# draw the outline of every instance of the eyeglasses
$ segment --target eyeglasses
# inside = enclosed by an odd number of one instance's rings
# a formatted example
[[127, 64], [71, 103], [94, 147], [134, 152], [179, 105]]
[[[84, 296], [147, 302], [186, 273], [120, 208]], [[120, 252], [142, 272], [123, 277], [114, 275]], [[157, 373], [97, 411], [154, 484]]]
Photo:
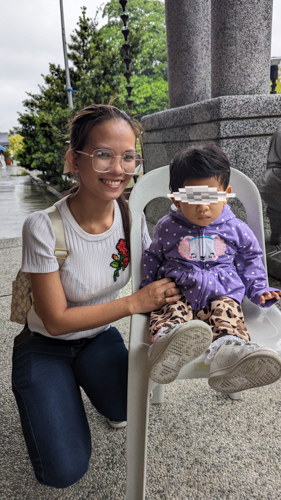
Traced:
[[97, 149], [91, 154], [81, 151], [76, 151], [77, 153], [86, 155], [91, 157], [92, 161], [93, 169], [97, 172], [101, 173], [105, 173], [110, 172], [114, 163], [115, 158], [122, 158], [121, 162], [122, 168], [125, 173], [129, 175], [133, 175], [137, 173], [142, 165], [143, 164], [143, 160], [140, 154], [134, 151], [129, 151], [125, 152], [122, 156], [115, 155], [113, 151], [109, 149]]

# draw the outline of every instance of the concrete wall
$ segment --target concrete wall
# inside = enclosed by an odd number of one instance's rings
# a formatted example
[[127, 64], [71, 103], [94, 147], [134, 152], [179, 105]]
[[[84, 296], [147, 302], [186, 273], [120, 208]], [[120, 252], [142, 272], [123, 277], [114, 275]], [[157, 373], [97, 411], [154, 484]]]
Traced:
[[[281, 121], [281, 95], [268, 95], [258, 96], [224, 96], [172, 109], [144, 117], [142, 123], [145, 130], [144, 143], [145, 172], [168, 164], [177, 152], [191, 145], [209, 142], [219, 145], [226, 153], [230, 160], [231, 166], [240, 170], [251, 178], [258, 185], [265, 167], [270, 138]], [[149, 221], [154, 223], [168, 210], [169, 201], [164, 200], [151, 205], [146, 212]]]

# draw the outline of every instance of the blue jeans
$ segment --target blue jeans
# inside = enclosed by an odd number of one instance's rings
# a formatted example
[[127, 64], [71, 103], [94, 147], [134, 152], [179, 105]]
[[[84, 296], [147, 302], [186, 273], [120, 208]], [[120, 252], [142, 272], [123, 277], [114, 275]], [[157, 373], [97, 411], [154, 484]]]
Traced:
[[110, 419], [120, 421], [126, 420], [127, 392], [128, 353], [121, 336], [116, 328], [112, 327], [94, 338], [68, 341], [36, 335], [14, 348], [12, 380], [13, 388], [19, 410], [23, 431], [31, 461], [37, 478], [40, 483], [59, 488], [64, 488], [78, 481], [87, 471], [91, 453], [91, 440], [89, 427], [82, 400], [79, 386], [83, 388], [94, 406], [101, 414]]

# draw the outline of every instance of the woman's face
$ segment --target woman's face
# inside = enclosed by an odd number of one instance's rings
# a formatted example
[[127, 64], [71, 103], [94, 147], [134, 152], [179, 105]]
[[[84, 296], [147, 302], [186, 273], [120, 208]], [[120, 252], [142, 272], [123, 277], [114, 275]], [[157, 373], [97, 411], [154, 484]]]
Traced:
[[120, 157], [116, 158], [110, 172], [104, 173], [99, 173], [94, 170], [92, 164], [92, 157], [79, 154], [76, 155], [76, 166], [75, 171], [79, 172], [80, 185], [79, 190], [83, 190], [85, 194], [87, 193], [93, 195], [101, 201], [108, 201], [116, 199], [120, 196], [131, 180], [131, 176], [124, 173], [121, 164], [121, 157], [127, 151], [135, 151], [135, 135], [130, 125], [124, 120], [119, 120], [114, 120], [106, 121], [95, 126], [89, 134], [87, 142], [83, 149], [84, 152], [91, 154], [97, 149], [109, 149], [113, 151], [115, 155]]

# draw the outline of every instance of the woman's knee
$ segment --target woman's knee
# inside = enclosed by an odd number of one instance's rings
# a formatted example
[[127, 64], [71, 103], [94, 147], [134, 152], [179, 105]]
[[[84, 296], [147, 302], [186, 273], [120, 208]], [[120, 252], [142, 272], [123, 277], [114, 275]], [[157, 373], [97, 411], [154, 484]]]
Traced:
[[[42, 484], [58, 488], [65, 488], [79, 481], [87, 471], [91, 454], [91, 439], [88, 424], [81, 400], [76, 401], [76, 411], [70, 412], [72, 416], [73, 422], [69, 421], [69, 415], [56, 414], [55, 407], [50, 411], [50, 404], [40, 416], [23, 397], [13, 381], [13, 391], [16, 398], [21, 419], [22, 428], [26, 443], [29, 455], [37, 480]], [[36, 409], [40, 408], [39, 404]], [[75, 410], [75, 406], [71, 409]]]
[[62, 457], [58, 460], [52, 460], [42, 468], [43, 474], [40, 473], [34, 468], [35, 475], [40, 484], [62, 489], [62, 488], [66, 488], [76, 483], [84, 476], [88, 469], [91, 453], [87, 452], [83, 453], [75, 453], [75, 456], [69, 456], [69, 455]]

